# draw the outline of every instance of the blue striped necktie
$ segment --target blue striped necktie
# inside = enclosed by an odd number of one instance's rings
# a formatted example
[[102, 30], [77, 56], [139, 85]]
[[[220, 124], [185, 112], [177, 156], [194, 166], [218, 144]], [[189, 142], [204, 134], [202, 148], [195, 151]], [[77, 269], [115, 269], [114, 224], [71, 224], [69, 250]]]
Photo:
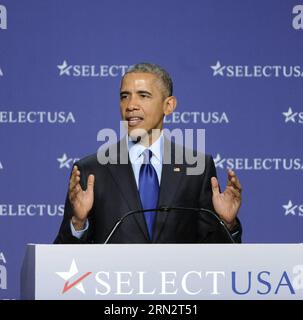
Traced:
[[[144, 209], [149, 209], [156, 208], [158, 200], [159, 190], [159, 183], [156, 171], [152, 164], [150, 162], [152, 155], [152, 150], [147, 149], [143, 152], [144, 160], [141, 166], [139, 176], [139, 191], [142, 205]], [[144, 214], [147, 227], [150, 239], [152, 239], [153, 227], [155, 219], [156, 212], [145, 212]]]

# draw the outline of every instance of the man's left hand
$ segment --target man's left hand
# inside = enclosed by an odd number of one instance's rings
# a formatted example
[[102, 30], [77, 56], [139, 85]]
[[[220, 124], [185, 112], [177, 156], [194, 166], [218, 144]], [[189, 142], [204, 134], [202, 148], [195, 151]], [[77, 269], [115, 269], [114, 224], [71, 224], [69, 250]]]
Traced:
[[239, 180], [234, 171], [228, 169], [228, 180], [227, 185], [223, 193], [220, 192], [219, 185], [218, 181], [216, 177], [211, 177], [211, 183], [213, 194], [212, 199], [214, 208], [220, 217], [227, 225], [231, 230], [236, 223], [236, 217], [238, 212], [241, 205], [241, 198], [242, 188]]

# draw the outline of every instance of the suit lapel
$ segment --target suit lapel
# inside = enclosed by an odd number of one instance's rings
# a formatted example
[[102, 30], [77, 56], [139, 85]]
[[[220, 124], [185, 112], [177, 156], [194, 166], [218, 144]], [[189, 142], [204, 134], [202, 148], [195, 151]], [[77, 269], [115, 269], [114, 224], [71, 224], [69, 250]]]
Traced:
[[[181, 163], [184, 161], [176, 161], [175, 154], [176, 146], [164, 137], [164, 147], [163, 162], [161, 178], [159, 198], [158, 201], [158, 207], [167, 206], [167, 207], [171, 206], [175, 194], [180, 183], [180, 180], [183, 174], [185, 167], [183, 164], [174, 164], [177, 163]], [[164, 228], [167, 218], [169, 213], [162, 212], [157, 214], [157, 216], [154, 228], [153, 238], [153, 242], [156, 242]], [[170, 155], [170, 157], [166, 156]]]
[[[117, 158], [118, 164], [109, 164], [108, 167], [113, 179], [114, 179], [122, 196], [124, 199], [130, 211], [135, 210], [142, 210], [142, 206], [139, 193], [137, 187], [132, 167], [130, 160], [128, 156], [128, 149], [126, 145], [126, 139], [122, 139], [113, 147], [117, 148]], [[139, 213], [131, 216], [127, 219], [133, 219], [137, 223], [145, 238], [149, 241], [149, 237], [143, 213]], [[123, 154], [124, 159], [128, 159], [127, 164], [120, 164], [120, 160]], [[117, 159], [111, 159], [114, 161]]]

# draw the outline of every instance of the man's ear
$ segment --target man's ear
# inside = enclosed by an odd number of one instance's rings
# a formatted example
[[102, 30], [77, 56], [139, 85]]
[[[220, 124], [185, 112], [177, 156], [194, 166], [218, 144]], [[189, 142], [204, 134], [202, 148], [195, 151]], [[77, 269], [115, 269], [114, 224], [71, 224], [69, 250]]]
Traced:
[[164, 115], [166, 116], [172, 113], [175, 109], [177, 105], [177, 101], [176, 97], [172, 96], [170, 96], [166, 98], [164, 102]]

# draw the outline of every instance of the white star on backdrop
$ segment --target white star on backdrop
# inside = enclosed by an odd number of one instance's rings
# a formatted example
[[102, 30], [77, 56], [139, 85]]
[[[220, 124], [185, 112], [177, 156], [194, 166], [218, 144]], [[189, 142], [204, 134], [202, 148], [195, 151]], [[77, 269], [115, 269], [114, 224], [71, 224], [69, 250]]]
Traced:
[[220, 154], [217, 154], [215, 158], [213, 159], [216, 167], [219, 167], [223, 169], [224, 168], [223, 164], [225, 161], [224, 157], [222, 160]]
[[67, 62], [65, 59], [62, 64], [63, 65], [57, 65], [57, 66], [60, 71], [60, 76], [65, 75], [63, 74], [70, 76], [70, 70], [72, 66], [68, 66]]
[[297, 207], [297, 205], [293, 205], [291, 200], [290, 199], [287, 205], [283, 205], [283, 207], [285, 210], [285, 215], [290, 215], [288, 214], [296, 215], [295, 210]]
[[294, 123], [296, 122], [295, 117], [298, 113], [297, 112], [293, 112], [291, 107], [290, 106], [287, 112], [285, 112], [281, 113], [285, 116], [285, 121], [286, 123], [290, 121], [294, 122]]
[[221, 65], [220, 61], [217, 61], [216, 65], [211, 66], [211, 68], [212, 68], [214, 72], [213, 71], [213, 76], [215, 76], [219, 74], [219, 75], [224, 76], [223, 70], [225, 69], [225, 66], [221, 66]]
[[57, 158], [57, 160], [60, 164], [60, 169], [64, 167], [68, 168], [69, 170], [70, 166], [70, 162], [74, 161], [73, 160], [71, 157], [69, 160], [66, 154], [67, 153], [64, 153], [61, 158]]

